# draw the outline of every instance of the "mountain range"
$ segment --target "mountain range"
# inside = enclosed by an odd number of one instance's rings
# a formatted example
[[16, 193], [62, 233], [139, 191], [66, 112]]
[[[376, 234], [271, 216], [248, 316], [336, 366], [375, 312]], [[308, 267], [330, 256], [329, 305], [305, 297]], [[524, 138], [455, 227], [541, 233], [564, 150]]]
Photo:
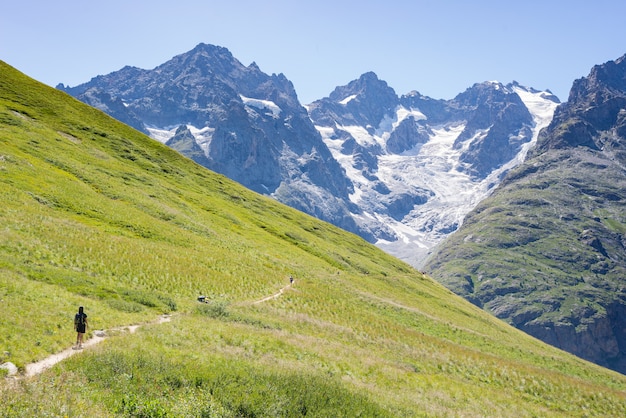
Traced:
[[345, 86], [338, 87], [327, 97], [305, 106], [300, 104], [293, 86], [284, 75], [266, 75], [254, 63], [244, 67], [226, 48], [200, 43], [193, 49], [151, 70], [127, 67], [75, 87], [57, 86], [62, 90], [165, 143], [204, 166], [223, 174], [253, 190], [273, 197], [281, 202], [355, 233], [415, 266], [420, 266], [432, 248], [461, 224], [464, 216], [498, 184], [503, 174], [521, 162], [542, 128], [548, 124], [559, 101], [554, 95], [511, 83], [488, 82], [476, 84], [451, 100], [434, 100], [415, 91], [401, 96], [373, 73], [367, 73]]
[[496, 82], [478, 83], [449, 101], [431, 99], [413, 91], [400, 97], [373, 73], [368, 73], [345, 86], [336, 88], [329, 96], [308, 106], [310, 116], [336, 160], [343, 166], [355, 189], [350, 198], [360, 211], [352, 215], [357, 218], [357, 223], [372, 233], [378, 246], [415, 266], [419, 267], [435, 245], [458, 228], [466, 214], [498, 185], [502, 176], [510, 169], [522, 161], [529, 148], [533, 146], [539, 132], [550, 120], [559, 100], [550, 93], [537, 91], [513, 83], [506, 85]]
[[[0, 61], [0, 413], [2, 417], [72, 416], [215, 417], [414, 417], [418, 416], [569, 417], [626, 416], [626, 377], [534, 339], [459, 297], [434, 280], [357, 236], [265, 197], [203, 167], [153, 139], [62, 92], [41, 84]], [[30, 377], [26, 372], [36, 362], [57, 359], [77, 340], [71, 321], [79, 305], [88, 313], [89, 328], [85, 339], [107, 338]], [[168, 313], [170, 321], [155, 321]]]
[[254, 63], [244, 67], [226, 48], [201, 44], [150, 71], [128, 67], [75, 87], [57, 86], [83, 101], [144, 132], [207, 167], [225, 175], [258, 192], [359, 235], [393, 255], [427, 271], [461, 296], [536, 337], [601, 365], [625, 372], [626, 335], [624, 321], [623, 271], [624, 225], [622, 214], [624, 115], [623, 58], [594, 68], [589, 76], [575, 82], [567, 102], [562, 104], [553, 94], [513, 83], [479, 82], [450, 100], [431, 99], [415, 91], [400, 96], [372, 71], [332, 91], [329, 96], [302, 107], [292, 84], [281, 74], [266, 75]]

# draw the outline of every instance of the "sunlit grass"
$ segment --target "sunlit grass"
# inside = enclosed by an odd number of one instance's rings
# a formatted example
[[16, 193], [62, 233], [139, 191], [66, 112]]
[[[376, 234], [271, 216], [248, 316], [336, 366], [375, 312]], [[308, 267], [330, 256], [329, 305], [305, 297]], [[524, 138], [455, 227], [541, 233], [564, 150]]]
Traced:
[[[137, 323], [151, 323], [159, 314], [174, 313], [171, 323], [144, 326], [134, 334], [119, 334], [61, 363], [38, 377], [0, 383], [0, 412], [5, 416], [359, 416], [620, 416], [626, 414], [626, 378], [546, 346], [495, 319], [413, 269], [354, 236], [262, 197], [198, 166], [169, 149], [58, 92], [37, 84], [2, 65], [0, 71], [0, 361], [10, 361], [21, 367], [69, 347], [75, 338], [71, 321], [78, 305], [86, 307], [92, 331]], [[278, 297], [262, 303], [253, 303], [274, 294], [289, 283], [289, 275], [297, 280]], [[206, 295], [208, 303], [198, 303], [199, 295]]]

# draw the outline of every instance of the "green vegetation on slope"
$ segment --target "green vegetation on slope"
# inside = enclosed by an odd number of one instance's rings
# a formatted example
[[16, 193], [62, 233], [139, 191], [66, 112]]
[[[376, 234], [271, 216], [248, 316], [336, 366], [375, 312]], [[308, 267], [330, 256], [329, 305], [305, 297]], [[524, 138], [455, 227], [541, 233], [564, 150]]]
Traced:
[[521, 328], [542, 328], [556, 323], [565, 324], [580, 329], [607, 315], [606, 308], [626, 298], [626, 293], [623, 282], [626, 275], [623, 240], [626, 229], [626, 202], [619, 194], [625, 187], [623, 168], [612, 160], [590, 150], [581, 149], [573, 151], [547, 153], [512, 172], [496, 193], [482, 203], [469, 215], [460, 231], [449, 239], [431, 259], [427, 268], [451, 289]]
[[[40, 376], [0, 383], [1, 416], [212, 416], [235, 417], [276, 416], [621, 416], [626, 414], [626, 378], [545, 345], [489, 316], [423, 275], [359, 238], [258, 195], [191, 162], [170, 149], [59, 92], [32, 80], [0, 63], [0, 307], [0, 362], [10, 361], [21, 367], [68, 347], [74, 338], [70, 322], [78, 304], [86, 307], [92, 330], [150, 321], [162, 312], [175, 313], [170, 323], [144, 326], [137, 333], [118, 335], [59, 364]], [[286, 286], [290, 274], [296, 278], [295, 285], [276, 299], [252, 304]], [[200, 293], [209, 296], [209, 304], [195, 302]]]

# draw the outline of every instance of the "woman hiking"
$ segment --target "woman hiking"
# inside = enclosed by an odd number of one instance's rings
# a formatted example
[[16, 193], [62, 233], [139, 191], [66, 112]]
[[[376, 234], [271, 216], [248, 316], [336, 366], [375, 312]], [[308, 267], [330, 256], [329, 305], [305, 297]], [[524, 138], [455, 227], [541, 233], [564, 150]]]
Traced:
[[75, 316], [74, 321], [74, 328], [77, 333], [77, 337], [75, 349], [82, 349], [83, 338], [87, 328], [88, 323], [87, 322], [87, 316], [84, 312], [83, 306], [80, 306], [78, 312]]

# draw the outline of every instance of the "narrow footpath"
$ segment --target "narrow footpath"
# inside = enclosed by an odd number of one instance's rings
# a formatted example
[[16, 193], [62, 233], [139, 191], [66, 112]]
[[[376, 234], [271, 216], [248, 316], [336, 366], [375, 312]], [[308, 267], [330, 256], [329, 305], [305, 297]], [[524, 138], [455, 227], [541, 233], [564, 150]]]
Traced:
[[259, 304], [270, 300], [275, 299], [282, 295], [286, 290], [292, 287], [292, 286], [295, 282], [295, 280], [291, 280], [290, 282], [291, 283], [286, 286], [282, 288], [276, 293], [272, 295], [256, 301], [252, 302], [252, 304]]
[[108, 330], [97, 330], [93, 332], [93, 336], [83, 342], [81, 350], [74, 346], [34, 363], [26, 364], [24, 374], [19, 375], [15, 372], [9, 374], [8, 378], [12, 378], [31, 377], [42, 373], [47, 369], [79, 352], [80, 352], [101, 342], [114, 332], [127, 332], [132, 334], [139, 328], [145, 325], [160, 324], [171, 320], [171, 315], [163, 315], [153, 322], [143, 324], [119, 327]]
[[[108, 330], [97, 330], [93, 332], [93, 336], [83, 342], [81, 350], [75, 347], [71, 347], [50, 356], [37, 362], [25, 365], [25, 371], [23, 375], [19, 375], [11, 372], [7, 378], [31, 377], [42, 373], [47, 369], [81, 351], [100, 343], [113, 333], [118, 332], [127, 332], [132, 334], [139, 328], [146, 325], [160, 324], [171, 321], [171, 315], [162, 315], [155, 321], [139, 325], [135, 325], [119, 327]], [[259, 300], [252, 302], [252, 304], [259, 304], [279, 297], [296, 282], [290, 278], [290, 283], [274, 294]]]

